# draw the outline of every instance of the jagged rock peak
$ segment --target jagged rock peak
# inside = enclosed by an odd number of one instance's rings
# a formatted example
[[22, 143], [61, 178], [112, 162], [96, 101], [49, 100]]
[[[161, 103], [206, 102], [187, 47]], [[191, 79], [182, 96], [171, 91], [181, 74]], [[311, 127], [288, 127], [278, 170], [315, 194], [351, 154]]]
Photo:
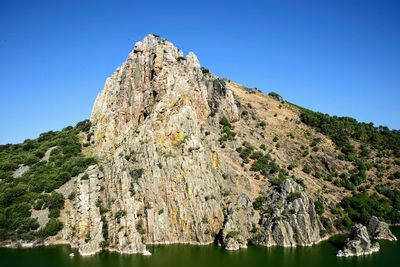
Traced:
[[[232, 122], [239, 119], [238, 107], [231, 91], [226, 86], [223, 80], [200, 68], [200, 63], [192, 52], [185, 59], [182, 52], [171, 43], [154, 35], [150, 35], [137, 43], [127, 59], [106, 82], [103, 90], [96, 99], [91, 118], [91, 152], [100, 159], [104, 177], [90, 193], [89, 199], [97, 199], [98, 207], [108, 207], [100, 212], [93, 213], [92, 221], [103, 221], [103, 239], [97, 238], [77, 245], [86, 254], [94, 253], [101, 242], [108, 249], [126, 253], [147, 253], [146, 244], [159, 243], [183, 243], [206, 244], [214, 242], [214, 235], [222, 229], [225, 216], [222, 189], [224, 185], [223, 173], [227, 172], [229, 166], [224, 161], [218, 143], [220, 129], [219, 118], [225, 116]], [[243, 244], [248, 236], [244, 233]]]
[[164, 53], [171, 55], [168, 59], [172, 60], [174, 59], [180, 61], [188, 60], [186, 61], [195, 67], [200, 68], [200, 64], [196, 56], [193, 52], [189, 52], [185, 59], [183, 52], [179, 49], [171, 42], [154, 34], [148, 34], [143, 40], [136, 43], [133, 50], [130, 54], [131, 55], [135, 53], [142, 53], [151, 52], [156, 53], [161, 47]]
[[124, 137], [130, 130], [139, 126], [147, 119], [155, 121], [157, 116], [165, 111], [178, 112], [185, 108], [190, 108], [201, 123], [205, 122], [211, 112], [223, 114], [232, 121], [237, 121], [239, 116], [233, 93], [225, 87], [223, 80], [201, 69], [199, 61], [193, 53], [189, 53], [187, 58], [183, 58], [183, 53], [170, 42], [153, 35], [148, 35], [141, 41], [137, 43], [127, 59], [106, 82], [104, 89], [98, 96], [95, 102], [91, 116], [94, 132], [94, 145], [98, 148], [95, 150], [101, 154], [113, 152], [110, 143], [120, 143]]

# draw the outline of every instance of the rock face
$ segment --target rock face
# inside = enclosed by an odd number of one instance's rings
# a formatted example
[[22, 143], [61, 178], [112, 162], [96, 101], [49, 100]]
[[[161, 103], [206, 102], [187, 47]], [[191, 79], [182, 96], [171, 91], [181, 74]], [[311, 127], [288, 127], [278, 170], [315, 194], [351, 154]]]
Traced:
[[205, 135], [209, 114], [216, 109], [233, 121], [239, 118], [238, 111], [232, 93], [225, 88], [222, 81], [209, 74], [203, 74], [196, 56], [191, 53], [184, 59], [183, 53], [169, 42], [150, 35], [141, 42], [136, 43], [126, 62], [107, 80], [104, 90], [98, 97], [94, 106], [91, 119], [93, 124], [95, 153], [105, 160], [103, 165], [105, 176], [103, 206], [110, 207], [107, 216], [112, 219], [118, 214], [123, 214], [119, 222], [109, 223], [108, 240], [110, 248], [125, 253], [143, 253], [145, 243], [196, 243], [200, 244], [213, 242], [215, 234], [221, 229], [224, 218], [221, 196], [220, 184], [222, 180], [215, 137]]
[[344, 248], [338, 252], [337, 256], [341, 257], [358, 256], [371, 254], [375, 252], [378, 252], [380, 248], [379, 243], [372, 243], [368, 234], [367, 228], [360, 224], [355, 224], [352, 228], [348, 241]]
[[97, 165], [92, 165], [85, 172], [78, 177], [75, 187], [75, 198], [70, 206], [67, 206], [67, 211], [66, 226], [63, 234], [69, 239], [73, 247], [78, 247], [81, 255], [91, 255], [101, 250], [101, 243], [104, 241], [103, 232], [104, 223], [101, 216], [101, 206], [99, 206], [100, 189], [100, 185], [105, 176], [103, 174], [99, 169]]
[[397, 239], [391, 232], [387, 223], [379, 221], [379, 219], [375, 216], [374, 216], [369, 220], [367, 228], [368, 232], [372, 239], [387, 240], [392, 241], [396, 241]]
[[237, 197], [235, 202], [231, 203], [228, 207], [226, 219], [223, 229], [223, 244], [227, 250], [236, 250], [240, 248], [246, 248], [248, 240], [252, 239], [252, 230], [256, 227], [257, 223], [252, 203], [248, 196], [242, 194]]
[[29, 166], [21, 165], [20, 164], [19, 168], [14, 171], [12, 175], [14, 179], [15, 178], [19, 178], [20, 177], [29, 170]]
[[[97, 97], [90, 120], [92, 124], [87, 152], [99, 158], [99, 165], [91, 167], [77, 178], [75, 199], [66, 203], [67, 208], [63, 238], [78, 248], [81, 254], [87, 255], [95, 253], [103, 248], [122, 253], [141, 253], [147, 255], [146, 244], [190, 243], [195, 244], [207, 244], [218, 240], [228, 249], [243, 248], [261, 235], [260, 244], [289, 246], [314, 244], [320, 240], [321, 225], [312, 201], [297, 183], [287, 179], [278, 192], [275, 188], [268, 191], [268, 204], [273, 213], [260, 215], [254, 209], [252, 203], [260, 185], [252, 183], [242, 170], [235, 150], [245, 139], [239, 136], [228, 144], [225, 150], [221, 144], [221, 131], [220, 120], [225, 117], [231, 123], [240, 122], [239, 108], [240, 104], [223, 80], [203, 69], [193, 52], [186, 56], [171, 43], [154, 35], [150, 35], [137, 43], [127, 59], [106, 82], [104, 89]], [[299, 194], [297, 199], [289, 200], [291, 193]]]
[[300, 185], [290, 179], [285, 179], [280, 187], [275, 186], [269, 187], [266, 190], [264, 203], [261, 209], [263, 213], [261, 217], [260, 232], [257, 237], [256, 242], [263, 245], [270, 246], [276, 245], [290, 247], [299, 245], [304, 246], [309, 246], [321, 241], [320, 233], [323, 227], [315, 210], [314, 204], [305, 193]]

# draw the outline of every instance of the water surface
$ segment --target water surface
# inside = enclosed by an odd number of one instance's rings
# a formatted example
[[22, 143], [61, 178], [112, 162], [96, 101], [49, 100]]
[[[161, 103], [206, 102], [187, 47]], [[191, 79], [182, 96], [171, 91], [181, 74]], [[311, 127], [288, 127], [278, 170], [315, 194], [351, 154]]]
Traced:
[[[89, 257], [78, 256], [76, 251], [66, 246], [60, 246], [22, 249], [12, 249], [0, 248], [0, 267], [10, 267], [115, 267], [177, 267], [181, 266], [194, 267], [257, 267], [261, 266], [286, 267], [310, 267], [314, 266], [329, 267], [354, 266], [365, 267], [374, 266], [383, 267], [400, 266], [400, 242], [381, 241], [381, 251], [372, 255], [359, 257], [343, 258], [336, 257], [337, 247], [341, 245], [344, 237], [339, 237], [332, 240], [326, 241], [312, 247], [289, 248], [252, 246], [245, 250], [233, 251], [227, 251], [220, 247], [214, 245], [202, 246], [180, 245], [164, 245], [150, 246], [149, 249], [153, 255], [148, 257], [140, 255], [120, 255], [116, 253], [105, 252]], [[400, 240], [400, 227], [395, 227], [391, 230]], [[75, 252], [75, 257], [69, 257], [70, 252]]]

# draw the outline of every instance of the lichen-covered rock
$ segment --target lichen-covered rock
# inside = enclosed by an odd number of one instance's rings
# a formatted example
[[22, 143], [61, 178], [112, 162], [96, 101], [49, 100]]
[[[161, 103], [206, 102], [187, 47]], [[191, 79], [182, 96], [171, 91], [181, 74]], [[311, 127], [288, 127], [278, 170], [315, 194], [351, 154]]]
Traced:
[[[93, 152], [103, 159], [102, 164], [105, 175], [104, 183], [105, 193], [101, 200], [110, 211], [107, 215], [109, 228], [107, 241], [110, 249], [128, 253], [143, 253], [146, 243], [189, 243], [206, 244], [214, 241], [214, 236], [221, 229], [224, 217], [220, 186], [223, 177], [219, 171], [220, 163], [217, 136], [205, 136], [210, 113], [216, 108], [221, 115], [234, 120], [239, 118], [238, 112], [233, 95], [224, 85], [223, 81], [208, 73], [203, 73], [195, 55], [191, 52], [185, 59], [182, 52], [166, 40], [151, 35], [136, 44], [125, 63], [107, 80], [104, 90], [98, 97], [94, 106], [91, 119], [93, 126]], [[116, 223], [114, 219], [119, 211], [123, 211], [121, 218]]]
[[104, 240], [103, 233], [103, 224], [99, 202], [100, 193], [101, 189], [100, 185], [104, 177], [103, 173], [99, 169], [97, 165], [92, 165], [83, 173], [79, 175], [74, 188], [75, 198], [70, 205], [67, 205], [67, 214], [65, 222], [66, 226], [64, 230], [67, 233], [64, 233], [70, 241], [73, 247], [77, 247], [82, 255], [91, 255], [101, 250], [101, 245]]
[[378, 252], [380, 248], [379, 243], [372, 243], [368, 234], [367, 228], [360, 224], [355, 224], [352, 228], [349, 238], [344, 248], [338, 252], [337, 256], [340, 257], [358, 256], [371, 254], [375, 252]]
[[301, 186], [291, 179], [285, 179], [280, 186], [272, 186], [267, 188], [264, 197], [264, 202], [261, 208], [262, 213], [259, 232], [255, 238], [255, 242], [262, 245], [271, 246], [276, 245], [288, 247], [299, 246], [309, 246], [321, 241], [320, 231], [324, 229], [315, 210], [313, 201], [308, 197]]
[[398, 240], [397, 239], [390, 230], [388, 224], [384, 222], [379, 221], [379, 220], [376, 216], [372, 216], [368, 223], [367, 229], [369, 234], [372, 239], [378, 239], [383, 240], [381, 239], [392, 241]]
[[248, 240], [250, 240], [252, 236], [252, 232], [255, 228], [257, 224], [257, 218], [254, 211], [252, 203], [248, 196], [244, 194], [240, 194], [234, 202], [230, 203], [227, 210], [227, 214], [223, 229], [223, 244], [226, 249], [231, 250], [236, 250], [240, 248], [246, 248]]

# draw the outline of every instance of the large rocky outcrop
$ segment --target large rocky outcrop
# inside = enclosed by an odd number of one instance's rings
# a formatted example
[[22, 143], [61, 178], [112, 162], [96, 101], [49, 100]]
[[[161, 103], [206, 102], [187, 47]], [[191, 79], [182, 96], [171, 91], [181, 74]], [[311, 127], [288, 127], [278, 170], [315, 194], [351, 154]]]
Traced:
[[376, 216], [372, 216], [368, 223], [367, 230], [372, 239], [387, 240], [392, 241], [396, 241], [397, 239], [394, 235], [390, 230], [388, 224], [379, 220]]
[[321, 237], [320, 233], [323, 227], [315, 210], [314, 203], [307, 195], [299, 184], [290, 179], [285, 179], [280, 186], [275, 186], [267, 187], [261, 209], [261, 220], [259, 228], [259, 232], [256, 237], [256, 243], [268, 246], [278, 245], [288, 247], [300, 245], [303, 246], [310, 246], [320, 241]]
[[360, 224], [355, 224], [352, 228], [349, 238], [343, 250], [339, 250], [337, 256], [341, 257], [358, 256], [371, 254], [375, 252], [378, 252], [380, 248], [379, 243], [372, 243], [371, 241], [366, 227]]
[[143, 243], [196, 243], [200, 244], [213, 242], [215, 234], [221, 229], [224, 218], [220, 188], [222, 176], [218, 154], [217, 137], [213, 135], [206, 136], [209, 114], [215, 109], [233, 121], [238, 119], [238, 112], [232, 93], [225, 88], [222, 80], [209, 74], [204, 74], [195, 55], [191, 52], [185, 59], [182, 52], [167, 41], [151, 35], [135, 45], [126, 62], [107, 81], [103, 92], [98, 96], [92, 113], [94, 153], [104, 159], [103, 164], [105, 176], [103, 205], [109, 208], [109, 219], [122, 214], [120, 222], [109, 222], [108, 242], [111, 249], [128, 253], [142, 252]]
[[[92, 128], [88, 137], [91, 143], [86, 145], [86, 153], [96, 156], [99, 160], [98, 166], [93, 166], [78, 178], [76, 186], [76, 199], [67, 203], [66, 228], [62, 235], [85, 256], [104, 248], [122, 253], [147, 253], [146, 244], [190, 243], [195, 244], [207, 244], [219, 240], [228, 250], [244, 247], [262, 233], [259, 244], [289, 246], [314, 244], [320, 240], [321, 225], [312, 202], [299, 185], [289, 179], [284, 182], [280, 192], [271, 189], [268, 196], [271, 213], [262, 214], [260, 225], [259, 213], [254, 211], [252, 202], [258, 193], [258, 186], [252, 185], [237, 161], [234, 150], [245, 140], [239, 135], [227, 145], [228, 149], [224, 151], [220, 142], [221, 132], [220, 119], [226, 117], [230, 123], [240, 122], [239, 110], [240, 104], [223, 80], [202, 69], [195, 55], [191, 52], [185, 58], [183, 53], [169, 42], [151, 34], [137, 43], [127, 59], [106, 82], [104, 89], [98, 96], [94, 105], [91, 117]], [[300, 194], [298, 199], [288, 200], [291, 193]]]

